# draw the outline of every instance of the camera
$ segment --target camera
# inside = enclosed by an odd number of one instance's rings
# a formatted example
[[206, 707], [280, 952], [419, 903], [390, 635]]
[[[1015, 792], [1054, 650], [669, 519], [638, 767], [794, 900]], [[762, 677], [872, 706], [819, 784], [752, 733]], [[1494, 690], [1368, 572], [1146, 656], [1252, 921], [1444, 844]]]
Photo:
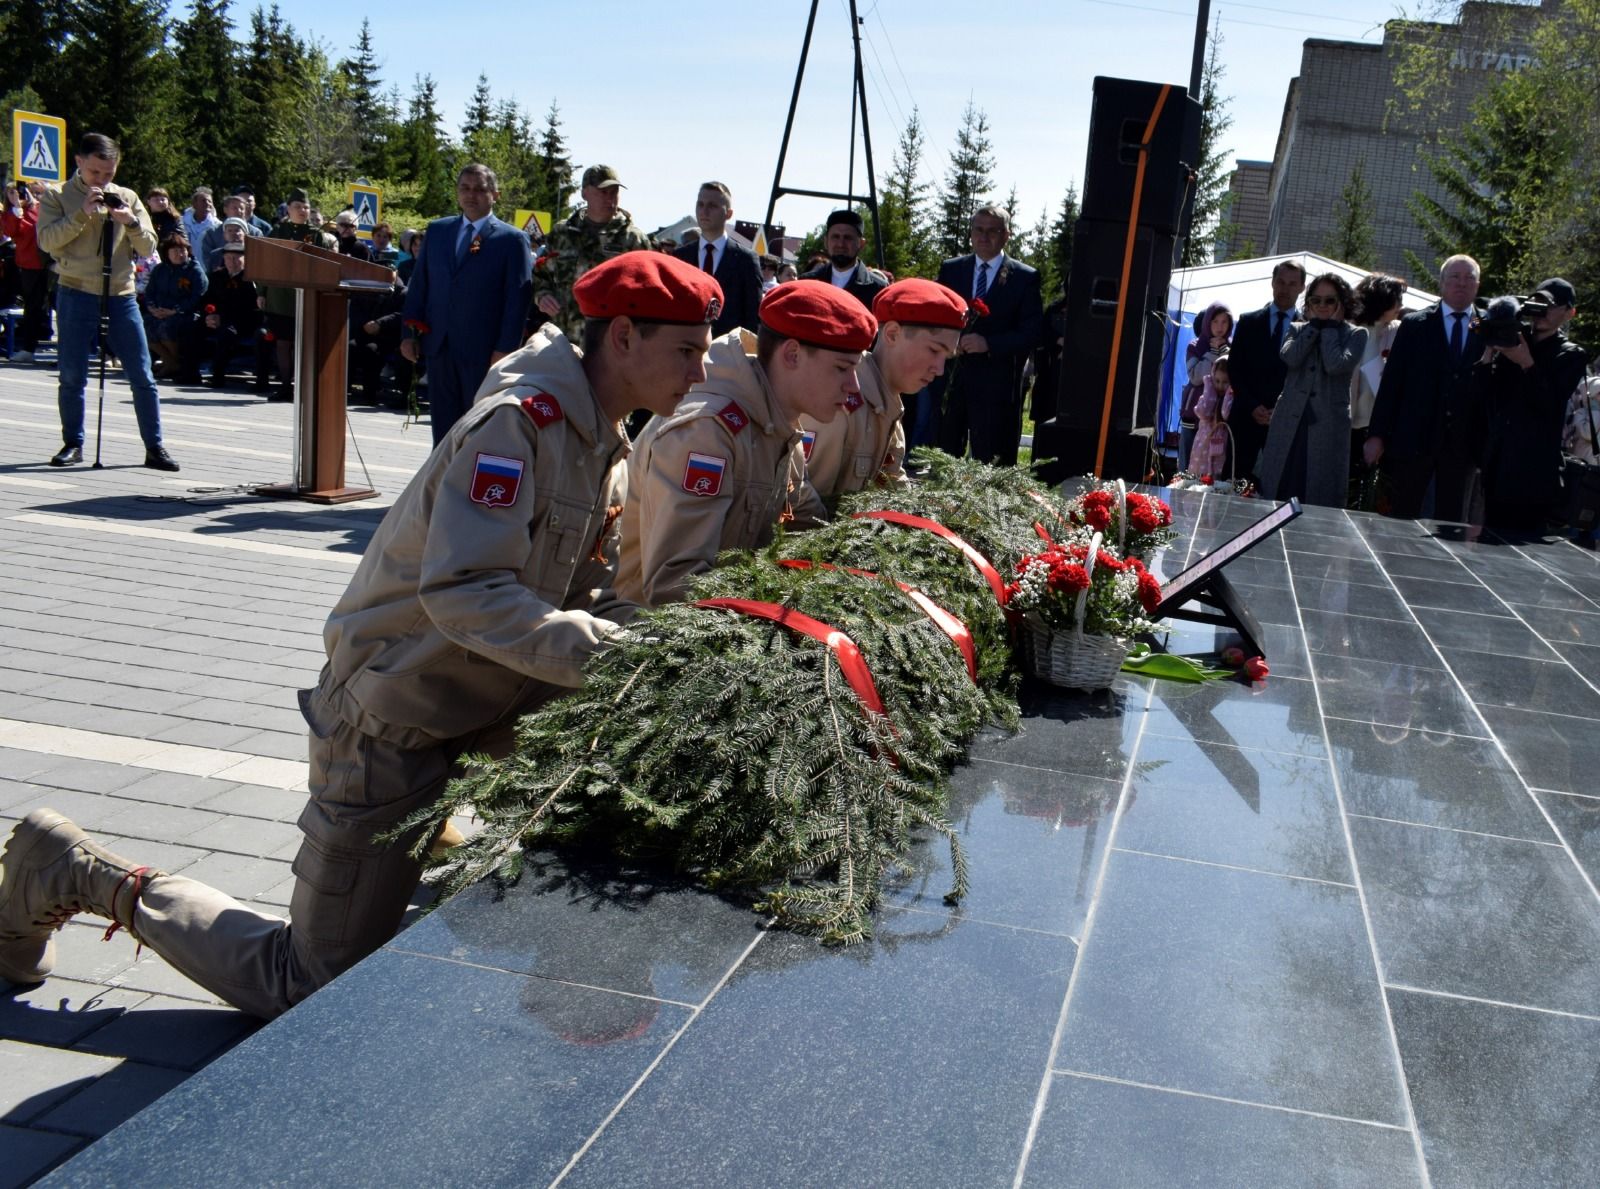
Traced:
[[103, 193], [101, 200], [104, 206], [111, 210], [122, 209], [125, 205], [124, 201], [117, 195], [113, 193]]
[[1552, 304], [1543, 292], [1524, 297], [1504, 296], [1491, 300], [1484, 313], [1473, 320], [1472, 326], [1486, 346], [1501, 348], [1516, 347], [1525, 335], [1532, 336], [1534, 322], [1550, 310]]

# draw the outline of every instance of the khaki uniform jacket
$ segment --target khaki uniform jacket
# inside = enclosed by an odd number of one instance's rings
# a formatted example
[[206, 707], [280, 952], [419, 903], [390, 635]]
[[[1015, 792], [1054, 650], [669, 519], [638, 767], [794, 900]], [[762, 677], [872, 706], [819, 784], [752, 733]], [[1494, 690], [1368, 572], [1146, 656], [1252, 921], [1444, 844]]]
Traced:
[[[61, 286], [99, 295], [103, 284], [103, 260], [100, 254], [102, 230], [108, 216], [85, 214], [82, 208], [90, 189], [76, 172], [60, 189], [48, 188], [40, 199], [36, 238], [39, 248], [53, 257]], [[110, 295], [122, 297], [135, 295], [135, 259], [149, 256], [156, 250], [157, 242], [150, 215], [134, 191], [114, 184], [102, 188], [104, 193], [118, 195], [137, 220], [129, 227], [114, 223]]]
[[628, 447], [620, 425], [605, 422], [573, 348], [560, 338], [539, 337], [501, 363], [500, 394], [471, 408], [432, 454], [379, 526], [348, 589], [331, 614], [323, 633], [328, 660], [321, 687], [340, 717], [358, 730], [403, 747], [422, 747], [461, 737], [525, 712], [563, 689], [580, 686], [584, 661], [606, 636], [637, 610], [612, 592]]
[[801, 425], [807, 462], [807, 479], [818, 498], [825, 500], [839, 494], [862, 490], [868, 486], [907, 482], [903, 466], [906, 444], [902, 422], [903, 406], [900, 394], [888, 391], [875, 354], [868, 352], [857, 366], [856, 377], [862, 394], [830, 422], [822, 425], [803, 415]]
[[777, 524], [787, 515], [801, 528], [820, 522], [827, 513], [806, 490], [800, 430], [782, 419], [765, 375], [754, 356], [755, 336], [737, 329], [713, 343], [706, 360], [707, 379], [693, 389], [670, 418], [654, 417], [641, 433], [629, 463], [629, 484], [617, 581], [619, 595], [651, 608], [684, 598], [689, 577], [710, 569], [719, 551], [758, 548], [772, 541]]

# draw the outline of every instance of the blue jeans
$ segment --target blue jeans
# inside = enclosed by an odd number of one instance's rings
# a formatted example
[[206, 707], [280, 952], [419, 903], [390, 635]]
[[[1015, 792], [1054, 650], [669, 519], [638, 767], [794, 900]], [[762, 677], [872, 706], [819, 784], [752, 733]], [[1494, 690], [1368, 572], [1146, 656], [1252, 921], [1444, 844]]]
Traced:
[[[64, 445], [80, 447], [85, 443], [85, 393], [91, 358], [97, 347], [100, 297], [61, 285], [57, 288], [56, 305], [59, 372], [58, 401]], [[109, 327], [108, 331], [109, 349], [120, 361], [125, 377], [133, 391], [133, 401], [140, 432], [147, 450], [162, 445], [159, 398], [151, 366], [142, 318], [135, 296], [108, 298]]]

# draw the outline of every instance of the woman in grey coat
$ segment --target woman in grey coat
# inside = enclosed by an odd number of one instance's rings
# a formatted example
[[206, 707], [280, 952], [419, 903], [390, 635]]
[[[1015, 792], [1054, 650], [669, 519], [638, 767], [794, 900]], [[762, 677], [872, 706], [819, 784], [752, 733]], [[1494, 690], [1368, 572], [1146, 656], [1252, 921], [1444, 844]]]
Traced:
[[1349, 379], [1363, 357], [1369, 330], [1348, 323], [1355, 306], [1351, 285], [1343, 278], [1330, 272], [1312, 280], [1304, 306], [1309, 320], [1295, 324], [1279, 352], [1288, 369], [1282, 394], [1273, 410], [1259, 468], [1262, 494], [1279, 501], [1297, 497], [1304, 503], [1344, 508], [1347, 499], [1351, 424]]

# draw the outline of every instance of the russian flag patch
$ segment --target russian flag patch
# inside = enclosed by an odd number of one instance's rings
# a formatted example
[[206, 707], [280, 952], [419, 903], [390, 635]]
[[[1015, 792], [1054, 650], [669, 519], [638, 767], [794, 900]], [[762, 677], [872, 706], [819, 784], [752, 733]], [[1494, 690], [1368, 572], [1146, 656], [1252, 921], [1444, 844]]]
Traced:
[[684, 490], [694, 495], [707, 497], [718, 495], [728, 460], [721, 457], [689, 452], [682, 485]]
[[478, 453], [472, 478], [470, 496], [472, 501], [491, 507], [512, 505], [517, 497], [525, 465], [523, 460]]
[[808, 462], [812, 455], [816, 438], [816, 432], [813, 430], [804, 430], [801, 436], [801, 443], [804, 455]]

